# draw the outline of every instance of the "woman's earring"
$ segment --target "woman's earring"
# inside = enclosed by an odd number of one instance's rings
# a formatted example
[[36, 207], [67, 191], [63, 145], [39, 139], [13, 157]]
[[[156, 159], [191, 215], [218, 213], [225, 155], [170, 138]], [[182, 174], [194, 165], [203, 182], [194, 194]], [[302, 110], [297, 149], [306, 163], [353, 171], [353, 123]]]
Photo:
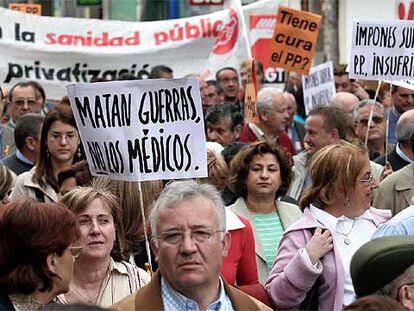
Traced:
[[346, 197], [345, 200], [345, 206], [346, 208], [350, 208], [350, 201], [348, 197]]
[[80, 158], [81, 158], [82, 153], [81, 155], [80, 145], [78, 145], [77, 153], [77, 157]]
[[50, 158], [50, 154], [48, 149], [46, 149], [47, 158]]

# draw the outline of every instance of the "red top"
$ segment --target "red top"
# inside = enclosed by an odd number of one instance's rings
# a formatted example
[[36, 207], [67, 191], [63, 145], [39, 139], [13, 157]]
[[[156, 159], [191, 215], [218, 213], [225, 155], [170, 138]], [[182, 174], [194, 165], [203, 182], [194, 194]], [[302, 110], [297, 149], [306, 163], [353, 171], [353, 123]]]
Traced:
[[239, 229], [229, 231], [231, 238], [231, 242], [227, 257], [223, 257], [221, 269], [221, 274], [228, 283], [232, 285], [246, 285], [258, 283], [258, 275], [255, 254], [255, 243], [252, 228], [248, 220], [238, 215], [237, 215], [246, 227]]
[[[288, 135], [284, 132], [280, 132], [279, 135], [278, 140], [277, 140], [279, 145], [284, 148], [287, 152], [291, 154], [292, 156], [296, 154], [294, 147], [291, 140]], [[242, 132], [240, 136], [240, 141], [246, 143], [253, 142], [258, 140], [258, 138], [255, 134], [251, 129], [249, 125], [249, 123], [245, 123]]]

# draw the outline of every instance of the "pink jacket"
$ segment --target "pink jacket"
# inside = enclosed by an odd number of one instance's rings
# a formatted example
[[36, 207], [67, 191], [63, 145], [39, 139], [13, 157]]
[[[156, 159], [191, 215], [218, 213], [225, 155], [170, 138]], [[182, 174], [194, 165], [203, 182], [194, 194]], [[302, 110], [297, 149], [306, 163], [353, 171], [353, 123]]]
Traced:
[[[273, 302], [276, 308], [286, 309], [298, 307], [305, 298], [307, 293], [312, 287], [318, 277], [321, 276], [321, 284], [319, 290], [319, 310], [323, 310], [330, 311], [343, 310], [344, 276], [344, 271], [340, 256], [334, 256], [339, 253], [335, 244], [333, 246], [333, 250], [328, 253], [321, 259], [321, 263], [315, 267], [306, 259], [306, 255], [301, 251], [307, 242], [312, 236], [310, 229], [318, 227], [325, 228], [322, 224], [318, 222], [311, 212], [306, 208], [302, 217], [288, 228], [279, 244], [278, 254], [275, 260], [273, 268], [266, 283], [266, 289], [269, 297]], [[374, 220], [377, 226], [387, 220], [391, 217], [389, 210], [379, 210], [371, 207], [370, 211], [374, 214]]]

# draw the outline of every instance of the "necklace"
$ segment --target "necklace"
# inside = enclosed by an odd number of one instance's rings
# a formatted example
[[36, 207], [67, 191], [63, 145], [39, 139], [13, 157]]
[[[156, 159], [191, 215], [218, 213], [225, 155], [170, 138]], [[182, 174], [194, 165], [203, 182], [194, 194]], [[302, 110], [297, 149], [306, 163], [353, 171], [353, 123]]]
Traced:
[[73, 284], [71, 284], [73, 288], [80, 298], [81, 298], [89, 304], [91, 305], [96, 303], [98, 297], [100, 293], [100, 289], [98, 292], [95, 296], [91, 298], [83, 295], [81, 292], [81, 289], [77, 287], [77, 286], [72, 283]]
[[344, 236], [344, 242], [346, 245], [350, 245], [351, 244], [351, 240], [349, 236], [351, 233], [354, 227], [356, 220], [357, 219], [353, 219], [353, 222], [351, 227], [349, 231], [346, 233], [341, 232], [337, 231], [336, 232]]

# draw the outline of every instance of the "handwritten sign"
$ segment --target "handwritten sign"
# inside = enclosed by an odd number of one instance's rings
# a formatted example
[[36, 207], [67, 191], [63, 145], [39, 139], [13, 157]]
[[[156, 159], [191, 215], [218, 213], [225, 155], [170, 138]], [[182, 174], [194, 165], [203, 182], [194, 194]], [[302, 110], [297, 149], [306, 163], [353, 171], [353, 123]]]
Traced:
[[163, 80], [118, 81], [88, 84], [72, 84], [67, 87], [69, 97], [92, 174], [96, 176], [107, 176], [114, 179], [134, 181], [207, 177], [207, 171], [205, 139], [200, 93], [198, 82], [194, 77], [187, 79]]
[[8, 9], [18, 11], [24, 13], [37, 15], [41, 15], [41, 4], [33, 4], [15, 3], [9, 3]]
[[245, 61], [247, 74], [248, 78], [247, 77], [247, 82], [245, 88], [245, 106], [244, 104], [245, 121], [251, 123], [259, 123], [260, 121], [258, 116], [257, 107], [257, 97], [258, 87], [255, 68], [254, 65], [254, 59], [249, 59]]
[[414, 45], [414, 21], [385, 21], [381, 22], [363, 21], [356, 21], [353, 25], [351, 56], [349, 63], [349, 76], [353, 78], [373, 80], [389, 80], [391, 81], [407, 79], [412, 80], [414, 76], [414, 55], [413, 51]]
[[326, 105], [329, 101], [330, 97], [336, 93], [334, 79], [333, 68], [333, 64], [330, 60], [328, 62], [311, 68], [310, 72], [308, 76], [302, 76], [302, 82], [304, 101], [306, 113], [307, 114], [314, 108], [318, 106], [322, 106]]
[[270, 48], [270, 59], [277, 67], [281, 67], [298, 73], [307, 75], [311, 67], [312, 60], [315, 50], [315, 46], [320, 26], [321, 16], [316, 14], [292, 9], [284, 6], [279, 6], [277, 17], [277, 21], [274, 32], [273, 39]]

